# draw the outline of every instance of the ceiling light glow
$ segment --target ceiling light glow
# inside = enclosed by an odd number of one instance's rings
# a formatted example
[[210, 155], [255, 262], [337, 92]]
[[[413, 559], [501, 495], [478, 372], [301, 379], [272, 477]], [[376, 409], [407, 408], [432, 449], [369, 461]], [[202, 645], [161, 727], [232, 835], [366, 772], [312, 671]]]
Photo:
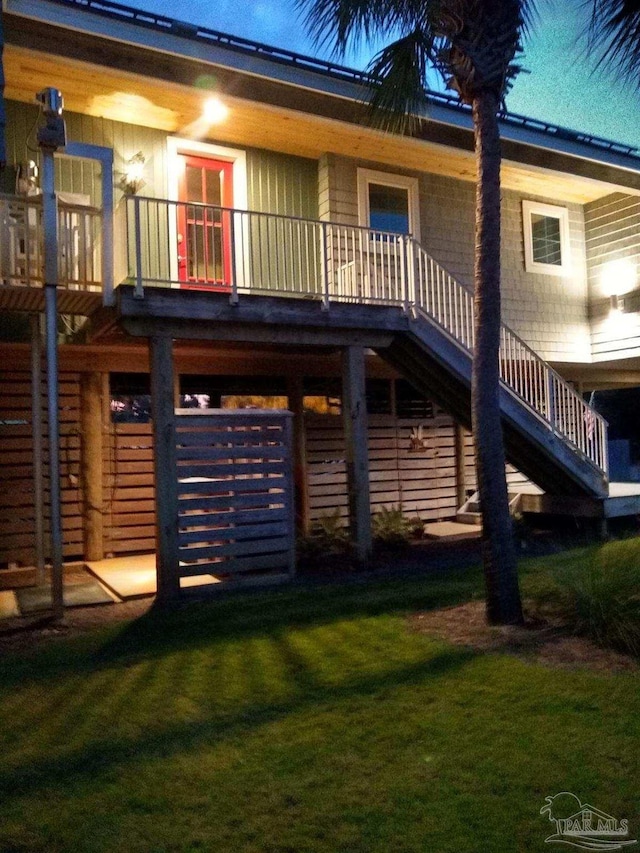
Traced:
[[203, 111], [203, 115], [206, 121], [211, 124], [218, 124], [222, 122], [227, 118], [229, 110], [227, 106], [217, 97], [211, 97], [204, 104]]

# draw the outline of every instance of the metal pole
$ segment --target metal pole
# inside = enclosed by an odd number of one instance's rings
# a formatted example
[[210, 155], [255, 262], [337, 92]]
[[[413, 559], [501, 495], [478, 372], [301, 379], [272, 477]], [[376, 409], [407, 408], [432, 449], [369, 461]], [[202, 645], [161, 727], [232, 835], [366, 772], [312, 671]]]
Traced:
[[57, 299], [58, 269], [58, 213], [54, 174], [54, 148], [43, 145], [41, 149], [43, 156], [42, 198], [44, 237], [45, 298], [45, 339], [46, 345], [50, 496], [50, 509], [52, 613], [54, 620], [62, 620], [64, 613], [63, 588], [61, 501], [60, 480], [59, 431], [58, 354], [57, 342], [58, 330]]
[[31, 332], [31, 380], [32, 402], [33, 458], [34, 493], [36, 579], [38, 586], [44, 585], [45, 581], [44, 511], [43, 466], [42, 407], [41, 384], [41, 367], [42, 351], [39, 315], [30, 316]]

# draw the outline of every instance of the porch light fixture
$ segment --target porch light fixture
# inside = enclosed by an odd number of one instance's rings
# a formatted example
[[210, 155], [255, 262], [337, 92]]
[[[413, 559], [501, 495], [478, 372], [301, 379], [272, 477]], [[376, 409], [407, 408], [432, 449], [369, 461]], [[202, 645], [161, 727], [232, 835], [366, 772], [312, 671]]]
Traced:
[[[628, 258], [620, 258], [603, 263], [600, 281], [603, 293], [611, 298], [611, 306], [619, 309], [622, 307], [619, 303], [619, 297], [629, 293], [637, 287], [637, 276], [636, 265], [634, 261]], [[614, 299], [617, 301], [614, 307]]]
[[228, 107], [217, 97], [211, 97], [204, 103], [203, 110], [203, 118], [210, 124], [220, 124], [227, 118], [229, 111]]
[[126, 162], [124, 175], [121, 180], [121, 186], [124, 192], [131, 195], [135, 194], [145, 186], [145, 182], [143, 177], [146, 159], [143, 153], [139, 151]]
[[612, 294], [610, 297], [610, 309], [612, 313], [620, 314], [624, 309], [624, 298], [617, 294]]

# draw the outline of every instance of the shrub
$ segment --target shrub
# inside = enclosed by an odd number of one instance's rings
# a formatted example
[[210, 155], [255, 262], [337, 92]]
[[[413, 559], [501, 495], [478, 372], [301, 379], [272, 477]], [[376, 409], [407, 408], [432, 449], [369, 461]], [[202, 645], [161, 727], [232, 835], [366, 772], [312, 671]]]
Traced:
[[299, 539], [297, 545], [298, 556], [301, 561], [314, 562], [328, 555], [345, 554], [349, 548], [349, 536], [338, 509], [323, 515], [313, 522], [310, 526], [309, 534]]
[[640, 655], [640, 539], [636, 538], [606, 544], [586, 554], [584, 561], [568, 563], [554, 572], [554, 588], [538, 591], [537, 600], [548, 610], [555, 613], [577, 633], [587, 635], [601, 646], [608, 646], [636, 655]]
[[422, 534], [423, 522], [418, 517], [410, 518], [404, 515], [401, 507], [384, 507], [372, 516], [372, 534], [375, 541], [389, 545], [398, 545], [407, 544], [411, 539]]

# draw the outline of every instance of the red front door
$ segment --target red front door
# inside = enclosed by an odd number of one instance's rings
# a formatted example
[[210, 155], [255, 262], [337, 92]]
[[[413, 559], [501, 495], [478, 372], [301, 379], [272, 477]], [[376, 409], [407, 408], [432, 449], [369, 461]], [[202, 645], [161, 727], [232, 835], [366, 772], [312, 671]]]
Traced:
[[233, 166], [231, 162], [181, 154], [182, 168], [180, 172], [178, 216], [178, 265], [179, 279], [185, 288], [201, 288], [226, 289], [231, 286], [232, 264], [231, 213], [223, 208], [233, 208]]

